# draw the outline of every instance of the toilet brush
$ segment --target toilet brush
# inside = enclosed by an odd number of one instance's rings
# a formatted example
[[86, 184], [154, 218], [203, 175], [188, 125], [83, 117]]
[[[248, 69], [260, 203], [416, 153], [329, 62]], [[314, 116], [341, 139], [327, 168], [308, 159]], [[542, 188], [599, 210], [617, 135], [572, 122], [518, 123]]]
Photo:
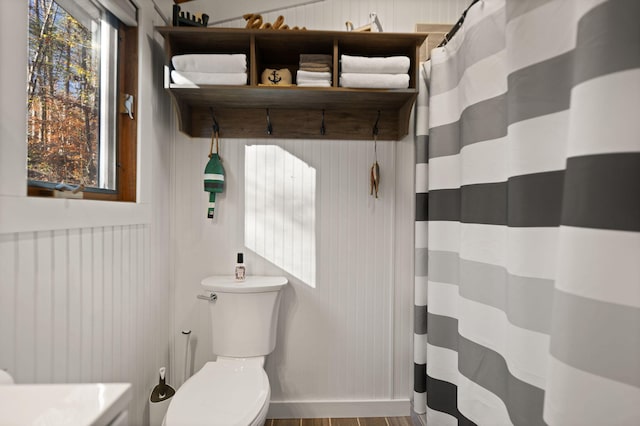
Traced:
[[162, 366], [159, 370], [159, 382], [153, 389], [149, 398], [149, 426], [161, 426], [169, 406], [171, 399], [175, 394], [175, 390], [171, 386], [166, 384], [166, 368]]

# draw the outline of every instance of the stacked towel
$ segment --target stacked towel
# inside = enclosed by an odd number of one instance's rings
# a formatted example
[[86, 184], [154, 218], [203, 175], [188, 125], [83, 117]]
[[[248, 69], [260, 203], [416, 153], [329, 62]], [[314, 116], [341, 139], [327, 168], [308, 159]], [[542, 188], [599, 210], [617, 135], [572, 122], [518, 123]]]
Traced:
[[363, 73], [342, 73], [340, 77], [340, 84], [342, 87], [359, 88], [368, 88], [391, 89], [408, 88], [409, 84], [409, 74], [385, 74]]
[[195, 72], [171, 70], [171, 76], [174, 83], [182, 85], [196, 85], [200, 84], [205, 85], [246, 85], [247, 81], [247, 73], [217, 73]]
[[410, 66], [410, 59], [406, 56], [380, 57], [365, 57], [359, 56], [341, 55], [341, 65], [340, 86], [344, 87], [359, 88], [400, 89], [408, 88], [410, 79], [408, 73]]
[[300, 57], [299, 69], [297, 73], [296, 79], [298, 86], [307, 87], [331, 87], [332, 75], [332, 55], [316, 54], [301, 54]]
[[196, 85], [200, 84], [209, 85], [247, 85], [247, 66], [245, 54], [188, 54], [184, 55], [177, 55], [172, 58], [172, 62], [174, 69], [170, 74], [174, 83], [184, 85]]

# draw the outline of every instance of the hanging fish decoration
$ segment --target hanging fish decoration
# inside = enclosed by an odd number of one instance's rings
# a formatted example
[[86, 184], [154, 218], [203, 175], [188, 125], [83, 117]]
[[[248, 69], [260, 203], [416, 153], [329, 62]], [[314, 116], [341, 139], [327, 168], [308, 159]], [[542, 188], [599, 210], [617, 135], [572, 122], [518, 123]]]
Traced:
[[377, 159], [377, 138], [379, 131], [378, 127], [378, 123], [380, 118], [380, 111], [378, 111], [378, 116], [375, 123], [373, 127], [374, 151], [374, 162], [370, 170], [370, 195], [375, 195], [376, 200], [378, 197], [378, 193], [380, 181], [380, 170], [379, 165]]
[[377, 161], [371, 166], [370, 175], [370, 195], [374, 195], [375, 191], [375, 198], [378, 198], [378, 194], [380, 178], [380, 172], [379, 165]]

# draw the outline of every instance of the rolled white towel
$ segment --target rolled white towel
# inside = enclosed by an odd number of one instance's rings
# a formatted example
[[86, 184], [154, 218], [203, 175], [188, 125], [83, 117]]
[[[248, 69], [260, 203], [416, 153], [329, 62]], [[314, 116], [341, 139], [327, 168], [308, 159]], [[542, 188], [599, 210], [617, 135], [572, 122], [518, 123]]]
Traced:
[[410, 65], [410, 59], [405, 56], [377, 57], [367, 57], [359, 56], [341, 55], [341, 71], [344, 73], [360, 73], [383, 74], [403, 74], [408, 72]]
[[329, 81], [317, 80], [301, 80], [303, 81], [298, 81], [298, 87], [331, 87], [331, 82]]
[[247, 63], [245, 54], [186, 54], [173, 56], [172, 63], [175, 70], [182, 71], [198, 72], [243, 73], [247, 71]]
[[333, 75], [329, 72], [315, 72], [299, 70], [297, 72], [297, 81], [304, 80], [309, 80], [330, 81]]
[[179, 71], [173, 70], [171, 73], [171, 77], [174, 83], [181, 85], [247, 85], [247, 73], [214, 73], [192, 72]]
[[409, 84], [409, 74], [378, 74], [356, 73], [342, 73], [340, 77], [340, 86], [352, 88], [368, 88], [391, 89], [401, 89], [408, 88]]

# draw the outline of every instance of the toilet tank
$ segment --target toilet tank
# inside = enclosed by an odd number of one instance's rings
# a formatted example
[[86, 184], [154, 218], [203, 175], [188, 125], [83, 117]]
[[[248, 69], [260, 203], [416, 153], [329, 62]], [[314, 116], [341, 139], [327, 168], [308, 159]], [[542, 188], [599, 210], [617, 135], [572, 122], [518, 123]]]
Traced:
[[288, 282], [285, 277], [273, 276], [247, 276], [245, 281], [241, 282], [235, 281], [234, 276], [211, 276], [202, 280], [201, 284], [204, 290], [216, 294], [216, 300], [208, 302], [209, 304], [212, 333], [212, 349], [214, 354], [220, 356], [244, 358], [248, 357], [265, 356], [273, 351], [275, 347], [278, 316], [281, 294], [281, 290]]

